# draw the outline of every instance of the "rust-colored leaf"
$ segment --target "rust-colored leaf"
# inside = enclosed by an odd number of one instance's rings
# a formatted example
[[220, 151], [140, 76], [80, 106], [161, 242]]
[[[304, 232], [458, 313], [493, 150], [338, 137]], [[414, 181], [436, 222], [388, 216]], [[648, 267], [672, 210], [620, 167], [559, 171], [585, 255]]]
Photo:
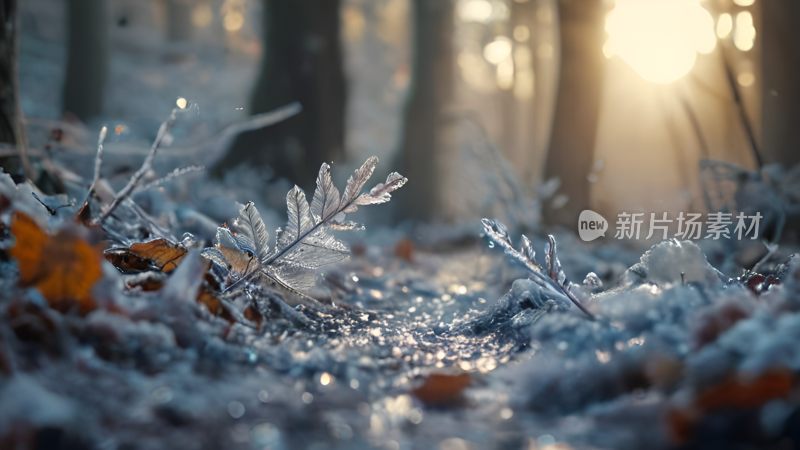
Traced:
[[64, 310], [69, 309], [76, 304], [80, 311], [85, 313], [95, 308], [95, 303], [91, 295], [92, 288], [102, 275], [100, 249], [80, 237], [77, 232], [69, 228], [63, 229], [53, 236], [48, 235], [33, 219], [22, 213], [16, 213], [12, 219], [11, 230], [16, 242], [9, 252], [18, 262], [20, 274], [19, 284], [26, 287], [36, 287], [54, 308]]
[[113, 248], [105, 251], [103, 257], [123, 273], [127, 274], [143, 272], [154, 269], [150, 261], [134, 254], [128, 249], [124, 248]]
[[398, 241], [395, 245], [394, 250], [395, 256], [407, 262], [411, 263], [414, 259], [415, 247], [413, 242], [409, 238], [405, 238]]
[[183, 258], [186, 254], [187, 250], [181, 246], [162, 238], [142, 243], [136, 243], [130, 246], [129, 251], [131, 255], [151, 262], [154, 267], [165, 273], [170, 273], [176, 269]]
[[728, 408], [753, 408], [758, 407], [773, 399], [788, 395], [793, 386], [793, 375], [787, 370], [773, 370], [765, 373], [751, 380], [744, 380], [737, 377], [732, 377], [721, 383], [702, 392], [696, 399], [696, 403], [702, 410], [716, 410]]
[[418, 399], [428, 406], [437, 407], [450, 406], [456, 404], [461, 401], [464, 390], [471, 384], [471, 376], [466, 373], [455, 374], [437, 373], [431, 373], [424, 381], [421, 385], [412, 390], [412, 394]]
[[666, 418], [673, 439], [679, 443], [685, 442], [692, 437], [695, 427], [705, 417], [719, 411], [755, 409], [760, 407], [772, 400], [787, 397], [793, 390], [795, 381], [792, 373], [787, 370], [771, 370], [751, 379], [745, 379], [734, 375], [717, 384], [698, 393], [689, 406], [669, 411]]

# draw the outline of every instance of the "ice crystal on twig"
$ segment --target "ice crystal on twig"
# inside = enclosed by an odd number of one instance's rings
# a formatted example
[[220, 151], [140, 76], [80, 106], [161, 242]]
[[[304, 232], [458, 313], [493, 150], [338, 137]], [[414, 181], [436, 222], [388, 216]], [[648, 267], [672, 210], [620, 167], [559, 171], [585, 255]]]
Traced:
[[484, 233], [489, 240], [489, 247], [499, 247], [515, 262], [523, 266], [531, 275], [530, 279], [534, 282], [548, 295], [556, 299], [569, 300], [590, 318], [594, 320], [594, 315], [585, 308], [570, 289], [569, 283], [563, 270], [557, 254], [557, 247], [555, 239], [552, 235], [548, 235], [548, 242], [545, 248], [545, 266], [541, 266], [536, 260], [535, 253], [532, 243], [526, 235], [521, 236], [521, 247], [518, 251], [514, 246], [506, 228], [503, 224], [495, 220], [484, 218], [482, 221]]

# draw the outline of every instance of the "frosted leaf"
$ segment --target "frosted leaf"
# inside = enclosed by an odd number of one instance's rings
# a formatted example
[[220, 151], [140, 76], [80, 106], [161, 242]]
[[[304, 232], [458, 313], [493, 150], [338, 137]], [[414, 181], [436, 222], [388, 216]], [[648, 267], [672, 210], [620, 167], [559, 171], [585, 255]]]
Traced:
[[333, 185], [329, 164], [322, 164], [318, 175], [315, 193], [310, 206], [304, 192], [296, 185], [287, 194], [287, 224], [276, 231], [277, 241], [273, 252], [269, 251], [267, 231], [254, 205], [249, 203], [243, 207], [233, 226], [235, 233], [223, 227], [218, 228], [214, 249], [207, 249], [204, 255], [217, 265], [225, 267], [232, 279], [252, 279], [256, 276], [270, 287], [278, 287], [310, 300], [302, 291], [313, 287], [316, 279], [315, 270], [341, 261], [350, 256], [349, 248], [330, 233], [334, 230], [347, 230], [364, 229], [360, 224], [346, 220], [346, 214], [354, 211], [361, 205], [384, 203], [391, 198], [391, 193], [405, 184], [406, 178], [396, 173], [390, 173], [385, 182], [377, 185], [367, 194], [362, 195], [361, 191], [375, 169], [378, 159], [371, 156], [349, 179], [343, 194]]
[[278, 250], [283, 250], [294, 244], [299, 240], [305, 237], [306, 234], [314, 228], [315, 224], [310, 212], [310, 208], [304, 193], [298, 186], [294, 186], [286, 195], [288, 220], [287, 225], [283, 228], [278, 236], [277, 246]]
[[391, 200], [391, 193], [403, 186], [407, 182], [407, 178], [404, 177], [397, 172], [393, 172], [388, 175], [386, 181], [375, 186], [367, 193], [359, 195], [356, 199], [355, 203], [358, 205], [369, 205], [385, 203]]
[[241, 208], [238, 218], [234, 221], [233, 226], [239, 237], [245, 237], [249, 242], [249, 247], [259, 259], [265, 259], [269, 253], [269, 234], [259, 213], [253, 202], [249, 202]]
[[[505, 225], [498, 221], [490, 219], [482, 219], [484, 233], [489, 240], [490, 249], [496, 245], [503, 249], [510, 258], [530, 271], [538, 274], [542, 274], [542, 270], [534, 258], [529, 258], [525, 252], [521, 252], [515, 249], [512, 242]], [[532, 252], [532, 248], [529, 250]]]
[[221, 251], [217, 248], [206, 248], [202, 250], [201, 255], [215, 264], [223, 268], [227, 267], [227, 263], [226, 259]]
[[492, 248], [496, 246], [502, 248], [507, 256], [530, 272], [530, 279], [541, 289], [544, 294], [553, 299], [564, 300], [569, 300], [590, 318], [595, 318], [592, 314], [584, 308], [578, 299], [569, 289], [569, 283], [558, 259], [556, 241], [552, 235], [548, 235], [548, 240], [545, 251], [545, 267], [541, 266], [535, 259], [535, 252], [531, 242], [526, 236], [522, 236], [521, 250], [515, 249], [505, 226], [501, 223], [495, 220], [484, 218], [482, 222], [484, 235], [489, 239], [489, 247]]
[[364, 162], [360, 168], [355, 171], [353, 175], [349, 178], [341, 199], [341, 206], [345, 213], [355, 212], [357, 205], [353, 204], [361, 192], [366, 183], [372, 175], [378, 162], [378, 158], [372, 155]]
[[295, 244], [283, 254], [279, 260], [280, 264], [296, 266], [312, 270], [338, 262], [345, 260], [350, 254], [349, 249], [346, 245], [334, 237], [323, 228], [318, 228], [313, 232]]
[[323, 222], [334, 216], [338, 211], [340, 199], [340, 193], [333, 183], [330, 171], [330, 167], [327, 163], [323, 163], [320, 169], [316, 182], [316, 188], [311, 205], [311, 212], [318, 221]]
[[237, 249], [239, 248], [239, 244], [236, 239], [228, 228], [220, 227], [217, 230], [215, 238], [217, 248], [224, 248]]
[[536, 254], [531, 241], [524, 233], [521, 237], [522, 242], [520, 251], [527, 259], [531, 261], [535, 261]]
[[509, 234], [504, 224], [494, 220], [483, 218], [482, 223], [484, 228], [484, 232], [491, 242], [495, 242], [502, 245], [504, 248], [511, 245]]
[[545, 247], [545, 264], [547, 269], [547, 273], [549, 277], [563, 286], [566, 284], [566, 276], [563, 270], [559, 259], [557, 255], [557, 245], [555, 239], [552, 235], [548, 235], [548, 242]]
[[347, 221], [341, 222], [332, 221], [328, 224], [332, 230], [340, 231], [363, 230], [365, 229], [364, 225], [356, 222], [351, 221]]

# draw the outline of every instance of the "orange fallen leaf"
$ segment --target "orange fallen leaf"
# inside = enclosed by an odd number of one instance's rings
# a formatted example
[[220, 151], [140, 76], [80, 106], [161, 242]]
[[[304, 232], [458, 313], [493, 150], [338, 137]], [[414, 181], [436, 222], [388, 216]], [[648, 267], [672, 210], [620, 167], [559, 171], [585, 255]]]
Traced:
[[411, 263], [414, 259], [415, 247], [413, 242], [409, 238], [405, 238], [400, 240], [395, 244], [394, 251], [395, 256], [407, 262]]
[[179, 245], [162, 238], [142, 243], [136, 243], [130, 246], [129, 250], [132, 255], [151, 261], [153, 265], [163, 272], [170, 273], [176, 269], [183, 258], [187, 253], [186, 249]]
[[439, 407], [452, 405], [457, 403], [462, 399], [463, 391], [471, 384], [471, 376], [466, 373], [455, 374], [435, 373], [431, 373], [420, 386], [412, 390], [412, 394], [421, 401], [428, 406]]
[[53, 236], [48, 235], [30, 216], [17, 212], [12, 219], [11, 232], [15, 239], [15, 243], [8, 253], [18, 261], [20, 275], [19, 284], [25, 287], [36, 287], [48, 301], [51, 306], [57, 309], [66, 310], [77, 304], [81, 312], [87, 312], [95, 308], [95, 303], [91, 295], [92, 288], [102, 275], [101, 264], [101, 250], [80, 237], [74, 230], [69, 228], [63, 229]]
[[788, 370], [772, 370], [764, 373], [753, 379], [744, 380], [737, 377], [733, 377], [719, 384], [704, 391], [697, 397], [696, 402], [699, 407], [704, 410], [716, 410], [730, 408], [753, 408], [758, 407], [773, 399], [787, 396], [794, 386], [794, 375]]
[[718, 411], [752, 409], [758, 408], [772, 400], [789, 396], [794, 388], [795, 382], [794, 376], [789, 370], [770, 370], [752, 379], [743, 379], [737, 376], [731, 376], [720, 383], [710, 387], [698, 393], [691, 404], [687, 407], [670, 410], [667, 414], [667, 420], [672, 437], [677, 443], [683, 443], [690, 439], [698, 422], [705, 416]]

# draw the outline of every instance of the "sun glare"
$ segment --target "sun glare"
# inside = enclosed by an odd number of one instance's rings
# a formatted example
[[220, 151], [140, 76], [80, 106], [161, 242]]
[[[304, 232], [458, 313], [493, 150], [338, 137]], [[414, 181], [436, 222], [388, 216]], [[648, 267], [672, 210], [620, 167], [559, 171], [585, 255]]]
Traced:
[[698, 0], [616, 0], [613, 10], [609, 12], [605, 23], [608, 40], [603, 50], [607, 57], [618, 56], [646, 80], [656, 83], [667, 84], [675, 81], [689, 73], [695, 64], [698, 53], [709, 53], [714, 50], [716, 43], [714, 20], [708, 11], [701, 6]]

